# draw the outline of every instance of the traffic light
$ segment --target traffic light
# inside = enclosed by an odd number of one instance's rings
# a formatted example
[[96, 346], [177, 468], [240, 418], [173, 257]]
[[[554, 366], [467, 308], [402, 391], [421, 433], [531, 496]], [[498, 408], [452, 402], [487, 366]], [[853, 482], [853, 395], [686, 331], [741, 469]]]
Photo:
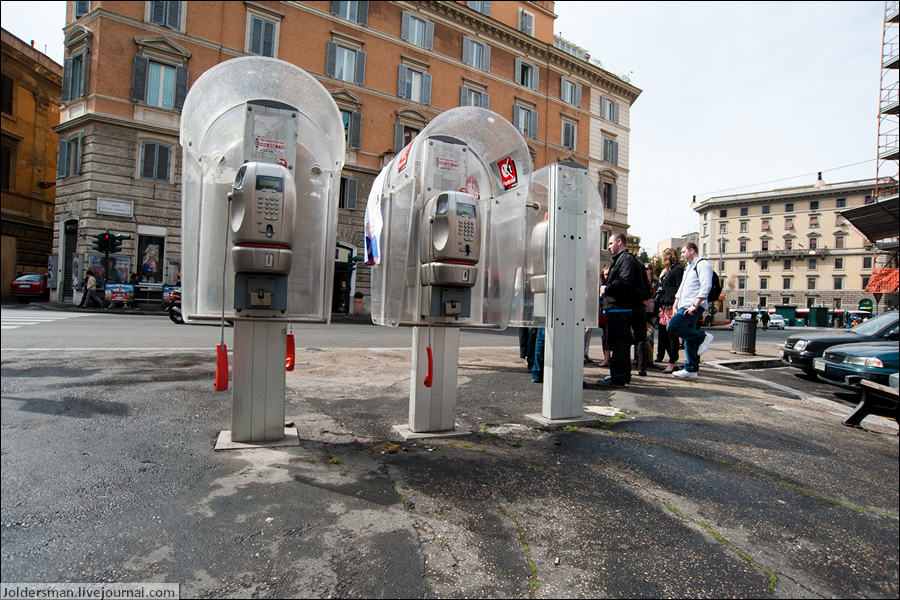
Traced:
[[109, 242], [110, 242], [109, 251], [110, 254], [116, 253], [122, 250], [122, 240], [131, 239], [131, 236], [128, 234], [116, 234], [111, 236]]
[[103, 233], [93, 234], [94, 242], [93, 240], [92, 249], [104, 254], [108, 252], [110, 247], [111, 234], [107, 231]]

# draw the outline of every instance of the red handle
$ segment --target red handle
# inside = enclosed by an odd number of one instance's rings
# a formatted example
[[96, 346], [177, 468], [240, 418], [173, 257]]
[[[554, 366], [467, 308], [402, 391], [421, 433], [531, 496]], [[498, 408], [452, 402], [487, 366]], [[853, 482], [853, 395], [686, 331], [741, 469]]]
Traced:
[[288, 333], [286, 341], [286, 371], [293, 371], [295, 363], [295, 352], [294, 337], [292, 333]]
[[426, 349], [428, 365], [428, 370], [423, 383], [426, 388], [431, 388], [433, 379], [433, 363], [432, 348], [427, 345]]
[[226, 391], [228, 388], [228, 377], [229, 379], [228, 366], [227, 347], [224, 343], [217, 345], [217, 351], [216, 370], [214, 386], [215, 391]]

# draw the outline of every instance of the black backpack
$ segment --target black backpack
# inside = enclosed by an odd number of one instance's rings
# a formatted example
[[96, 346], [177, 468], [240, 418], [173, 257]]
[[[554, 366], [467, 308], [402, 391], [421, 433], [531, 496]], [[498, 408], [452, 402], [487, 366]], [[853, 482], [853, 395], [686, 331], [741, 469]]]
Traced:
[[[707, 299], [708, 302], [713, 302], [718, 301], [722, 291], [721, 281], [717, 273], [713, 270], [711, 286]], [[696, 264], [695, 269], [697, 271], [699, 277], [699, 272]], [[699, 260], [707, 260], [706, 258], [702, 258]]]

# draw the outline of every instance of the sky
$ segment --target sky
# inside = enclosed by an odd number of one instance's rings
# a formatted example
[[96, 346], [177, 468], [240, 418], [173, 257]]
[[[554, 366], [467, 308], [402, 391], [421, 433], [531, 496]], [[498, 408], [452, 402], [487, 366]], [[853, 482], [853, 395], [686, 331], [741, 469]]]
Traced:
[[[876, 166], [877, 121], [884, 3], [879, 1], [847, 2], [557, 2], [555, 32], [585, 49], [611, 73], [626, 76], [642, 92], [631, 108], [628, 171], [629, 233], [642, 237], [641, 246], [654, 256], [658, 241], [698, 230], [699, 218], [689, 205], [696, 194], [698, 202], [709, 197], [813, 184], [820, 170], [826, 183], [874, 178]], [[1, 2], [3, 27], [62, 64], [65, 2]]]

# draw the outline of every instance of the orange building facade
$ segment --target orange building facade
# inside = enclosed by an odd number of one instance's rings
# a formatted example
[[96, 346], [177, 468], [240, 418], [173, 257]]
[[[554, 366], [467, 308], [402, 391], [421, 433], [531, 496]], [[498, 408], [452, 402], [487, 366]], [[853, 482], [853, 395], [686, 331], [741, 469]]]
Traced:
[[[71, 295], [71, 277], [65, 269], [73, 260], [91, 263], [90, 236], [102, 230], [133, 235], [119, 255], [120, 272], [136, 273], [140, 287], [149, 293], [174, 279], [180, 260], [180, 149], [178, 142], [180, 107], [192, 82], [217, 63], [248, 54], [270, 56], [295, 64], [313, 75], [332, 95], [344, 118], [347, 140], [337, 237], [334, 312], [347, 312], [353, 291], [369, 292], [369, 268], [347, 269], [348, 257], [362, 253], [365, 202], [376, 174], [410, 139], [441, 111], [465, 104], [485, 106], [515, 124], [529, 144], [535, 168], [564, 159], [586, 166], [608, 205], [607, 226], [611, 232], [627, 229], [627, 146], [629, 109], [641, 90], [553, 44], [554, 2], [97, 2], [67, 2], [66, 55], [59, 154], [67, 164], [59, 169], [57, 206], [71, 216], [58, 224], [53, 250], [60, 254], [60, 298]], [[159, 261], [148, 271], [145, 259], [155, 247]]]

